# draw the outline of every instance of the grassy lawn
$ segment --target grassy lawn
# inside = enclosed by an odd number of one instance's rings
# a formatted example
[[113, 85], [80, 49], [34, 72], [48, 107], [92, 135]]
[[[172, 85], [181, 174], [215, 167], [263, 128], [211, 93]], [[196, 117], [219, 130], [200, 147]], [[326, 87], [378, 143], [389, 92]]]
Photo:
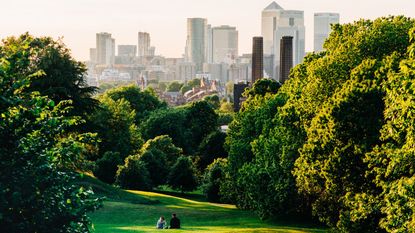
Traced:
[[[303, 227], [297, 224], [291, 225], [280, 223], [274, 223], [259, 220], [257, 216], [249, 212], [236, 209], [234, 205], [229, 205], [215, 204], [202, 201], [197, 201], [193, 198], [189, 199], [160, 193], [137, 191], [124, 191], [116, 198], [112, 198], [104, 202], [104, 207], [91, 215], [94, 224], [95, 232], [102, 233], [152, 232], [171, 231], [178, 233], [185, 232], [281, 232], [295, 233], [316, 232], [326, 232], [325, 230], [314, 228]], [[168, 223], [173, 212], [177, 214], [182, 223], [182, 229], [178, 230], [156, 230], [155, 226], [158, 219], [161, 215], [165, 216]]]

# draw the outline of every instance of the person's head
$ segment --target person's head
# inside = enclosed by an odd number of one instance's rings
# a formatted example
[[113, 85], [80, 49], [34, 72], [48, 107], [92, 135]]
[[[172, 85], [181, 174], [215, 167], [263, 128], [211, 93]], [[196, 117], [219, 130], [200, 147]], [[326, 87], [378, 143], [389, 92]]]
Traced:
[[176, 216], [175, 212], [174, 214], [173, 212], [172, 217], [175, 218]]
[[163, 215], [162, 217], [161, 215], [160, 220], [164, 220], [165, 219]]

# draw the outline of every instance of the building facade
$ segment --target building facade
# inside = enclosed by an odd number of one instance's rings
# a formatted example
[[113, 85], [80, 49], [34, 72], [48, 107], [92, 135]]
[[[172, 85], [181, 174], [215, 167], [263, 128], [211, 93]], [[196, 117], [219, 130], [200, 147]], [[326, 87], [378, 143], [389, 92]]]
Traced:
[[304, 11], [292, 10], [285, 10], [275, 2], [273, 2], [262, 11], [262, 35], [264, 38], [264, 54], [273, 56], [273, 70], [266, 70], [267, 74], [272, 74], [273, 78], [280, 81], [280, 41], [283, 36], [293, 36], [293, 66], [301, 63], [305, 55], [305, 36], [304, 15]]
[[291, 36], [283, 36], [280, 41], [280, 59], [281, 57], [280, 64], [280, 82], [283, 83], [287, 80], [288, 80], [290, 71], [293, 66], [293, 37]]
[[96, 63], [99, 64], [112, 65], [114, 64], [115, 54], [115, 39], [112, 38], [110, 33], [102, 32], [96, 34]]
[[186, 61], [191, 62], [195, 64], [196, 72], [201, 72], [203, 68], [203, 64], [207, 61], [208, 34], [207, 19], [201, 18], [187, 18], [187, 30], [186, 53]]
[[331, 25], [333, 24], [337, 24], [339, 23], [340, 15], [337, 13], [315, 13], [314, 16], [314, 51], [317, 52], [323, 51], [323, 45], [325, 40], [327, 39], [331, 32]]
[[225, 63], [229, 64], [234, 63], [238, 55], [238, 32], [235, 27], [225, 25], [218, 27], [213, 27], [211, 30], [212, 35], [211, 36], [211, 41], [212, 39], [211, 45], [212, 63]]
[[150, 34], [146, 32], [138, 32], [138, 56], [141, 57], [149, 56], [150, 50]]
[[254, 37], [253, 40], [252, 59], [252, 85], [258, 80], [262, 78], [263, 78], [263, 38], [261, 37]]

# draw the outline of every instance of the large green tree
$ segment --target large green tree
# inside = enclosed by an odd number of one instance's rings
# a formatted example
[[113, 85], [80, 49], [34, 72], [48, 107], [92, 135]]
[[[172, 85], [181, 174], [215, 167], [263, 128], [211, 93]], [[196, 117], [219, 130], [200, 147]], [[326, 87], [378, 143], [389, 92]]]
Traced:
[[[75, 180], [79, 175], [73, 172], [73, 168], [80, 168], [80, 164], [87, 146], [93, 139], [94, 135], [88, 133], [80, 134], [74, 133], [71, 129], [83, 123], [82, 118], [68, 115], [84, 111], [77, 105], [81, 102], [76, 103], [79, 99], [58, 94], [58, 89], [54, 96], [52, 90], [37, 90], [36, 87], [43, 87], [40, 83], [47, 84], [45, 79], [53, 77], [66, 84], [70, 90], [74, 78], [71, 73], [74, 63], [67, 50], [61, 43], [53, 41], [49, 38], [34, 38], [26, 34], [18, 38], [10, 38], [4, 41], [0, 47], [0, 188], [0, 229], [5, 232], [90, 232], [90, 221], [86, 213], [98, 207], [99, 202], [91, 197], [92, 192], [86, 188], [75, 184]], [[41, 95], [49, 94], [55, 101]], [[48, 68], [57, 70], [50, 72]], [[49, 63], [54, 65], [48, 67]], [[52, 89], [56, 87], [48, 86]]]
[[[7, 57], [8, 61], [18, 64], [14, 67], [9, 67], [9, 72], [14, 73], [13, 77], [4, 81], [3, 85], [0, 89], [2, 91], [11, 91], [7, 89], [16, 83], [24, 84], [24, 92], [28, 93], [35, 92], [39, 92], [41, 96], [47, 96], [52, 100], [58, 103], [63, 100], [71, 100], [73, 108], [67, 111], [72, 115], [83, 115], [94, 110], [98, 103], [92, 96], [97, 88], [87, 86], [85, 79], [86, 67], [83, 63], [77, 61], [71, 56], [70, 51], [60, 40], [56, 41], [49, 37], [42, 37], [36, 38], [27, 33], [17, 37], [10, 37], [3, 40], [0, 49], [0, 57], [5, 58]], [[37, 75], [32, 75], [37, 71]]]

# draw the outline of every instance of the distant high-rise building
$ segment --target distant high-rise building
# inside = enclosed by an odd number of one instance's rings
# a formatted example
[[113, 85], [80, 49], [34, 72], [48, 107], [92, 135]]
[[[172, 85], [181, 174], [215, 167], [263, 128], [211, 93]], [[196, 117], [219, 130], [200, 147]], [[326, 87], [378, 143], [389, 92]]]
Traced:
[[212, 43], [211, 41], [212, 57], [212, 63], [233, 63], [230, 61], [234, 61], [238, 56], [238, 32], [235, 27], [226, 26], [214, 27], [211, 30], [212, 36], [211, 34]]
[[95, 48], [90, 48], [89, 55], [90, 53], [90, 62], [95, 63], [96, 63], [97, 57], [97, 49]]
[[273, 71], [267, 71], [267, 73], [273, 74], [273, 79], [280, 80], [279, 68], [280, 64], [280, 41], [283, 36], [293, 36], [293, 65], [299, 64], [305, 56], [305, 36], [304, 15], [304, 11], [290, 10], [285, 10], [275, 2], [273, 2], [262, 11], [262, 34], [264, 38], [264, 53], [274, 55]]
[[324, 42], [328, 37], [331, 31], [331, 25], [334, 24], [338, 24], [339, 22], [340, 15], [337, 13], [315, 13], [314, 16], [314, 50], [315, 52], [319, 52], [323, 50], [323, 46]]
[[141, 57], [149, 56], [150, 44], [150, 34], [146, 32], [139, 32], [138, 35], [138, 56]]
[[97, 33], [96, 36], [96, 60], [97, 64], [101, 64], [112, 65], [114, 64], [115, 52], [115, 39], [111, 38], [111, 34], [109, 33], [103, 32], [101, 33]]
[[202, 18], [187, 18], [187, 30], [186, 53], [186, 61], [195, 63], [196, 68], [196, 72], [201, 72], [203, 68], [203, 64], [207, 59], [207, 46], [208, 42], [207, 29], [207, 20]]
[[135, 57], [137, 53], [137, 46], [135, 45], [118, 45], [118, 56], [124, 56]]
[[207, 26], [207, 56], [206, 54], [207, 59], [207, 63], [213, 63], [213, 44], [212, 31], [212, 27], [209, 23]]
[[273, 2], [265, 8], [262, 12], [262, 35], [264, 42], [264, 54], [273, 54], [274, 38], [274, 32], [276, 29], [277, 24], [277, 20], [279, 17], [279, 12], [283, 10], [283, 8], [275, 2]]
[[263, 38], [261, 37], [254, 37], [253, 40], [252, 59], [252, 85], [258, 80], [262, 78], [263, 78]]
[[279, 83], [284, 83], [287, 79], [288, 81], [289, 73], [290, 71], [293, 66], [293, 37], [291, 36], [283, 36], [280, 41], [280, 59], [281, 57], [280, 64], [280, 78]]

